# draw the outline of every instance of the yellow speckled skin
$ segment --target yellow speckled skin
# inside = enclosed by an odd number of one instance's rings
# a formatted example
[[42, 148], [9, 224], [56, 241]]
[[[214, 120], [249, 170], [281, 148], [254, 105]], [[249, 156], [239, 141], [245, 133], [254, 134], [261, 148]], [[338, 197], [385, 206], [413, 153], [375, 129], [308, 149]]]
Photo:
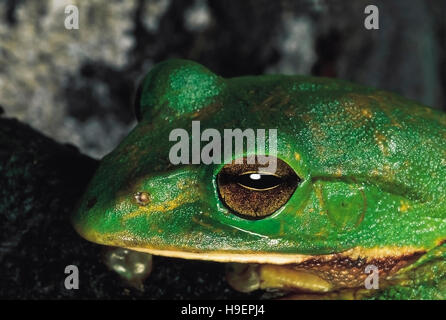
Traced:
[[[226, 79], [217, 76], [199, 64], [182, 60], [171, 60], [157, 65], [146, 77], [141, 86], [137, 111], [139, 124], [114, 151], [105, 157], [73, 216], [73, 223], [77, 231], [86, 239], [103, 244], [126, 247], [160, 254], [225, 261], [282, 263], [301, 262], [310, 258], [343, 253], [352, 259], [361, 257], [369, 260], [428, 253], [433, 250], [444, 252], [441, 245], [446, 238], [446, 114], [391, 93], [338, 80], [300, 76], [272, 75]], [[223, 164], [174, 166], [169, 162], [168, 153], [173, 144], [168, 138], [173, 128], [183, 128], [191, 132], [191, 120], [201, 121], [201, 129], [250, 128], [277, 129], [278, 141], [277, 156], [292, 168], [302, 180], [289, 201], [275, 213], [263, 219], [249, 220], [232, 214], [219, 197], [215, 178]], [[427, 280], [416, 288], [428, 288], [417, 295], [428, 298], [445, 297], [444, 253], [435, 258], [437, 275], [430, 274], [438, 283]], [[148, 205], [137, 204], [134, 195], [142, 190], [151, 196]], [[385, 292], [383, 298], [412, 297], [408, 292]]]

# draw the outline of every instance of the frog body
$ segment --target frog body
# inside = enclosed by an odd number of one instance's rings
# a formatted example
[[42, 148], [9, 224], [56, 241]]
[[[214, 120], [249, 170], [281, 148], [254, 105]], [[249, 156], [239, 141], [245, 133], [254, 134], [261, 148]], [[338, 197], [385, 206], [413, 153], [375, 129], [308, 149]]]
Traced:
[[[192, 259], [200, 259], [256, 266], [244, 291], [273, 288], [323, 294], [327, 297], [344, 297], [338, 293], [354, 289], [355, 297], [367, 296], [376, 291], [368, 290], [363, 294], [366, 265], [377, 265], [383, 283], [392, 288], [416, 286], [414, 282], [390, 281], [435, 250], [442, 251], [446, 236], [446, 114], [391, 93], [334, 79], [301, 76], [267, 75], [223, 79], [195, 62], [183, 60], [169, 60], [154, 67], [142, 82], [136, 102], [136, 112], [139, 123], [114, 151], [105, 157], [73, 215], [73, 225], [82, 237], [94, 242], [159, 255]], [[171, 131], [180, 127], [191, 133], [193, 121], [200, 121], [201, 130], [213, 128], [222, 133], [227, 128], [277, 129], [277, 150], [275, 155], [279, 161], [279, 171], [292, 179], [292, 187], [266, 191], [247, 188], [231, 180], [233, 176], [258, 171], [259, 166], [237, 167], [234, 163], [190, 164], [173, 165], [169, 159], [169, 153], [175, 142], [168, 140]], [[431, 276], [439, 281], [430, 285], [440, 298], [445, 298], [444, 271], [444, 257], [434, 259], [440, 274]], [[230, 282], [244, 283], [238, 272], [229, 277]], [[245, 150], [232, 159], [252, 156]], [[277, 208], [272, 212], [265, 204], [277, 203]], [[393, 298], [386, 290], [385, 298]]]

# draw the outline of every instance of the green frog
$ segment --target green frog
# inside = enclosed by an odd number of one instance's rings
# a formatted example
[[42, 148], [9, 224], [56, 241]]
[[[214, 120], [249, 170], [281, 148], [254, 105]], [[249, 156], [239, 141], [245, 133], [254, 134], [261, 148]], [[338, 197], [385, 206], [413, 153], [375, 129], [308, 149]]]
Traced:
[[[104, 157], [72, 217], [73, 224], [78, 233], [87, 240], [133, 252], [189, 259], [197, 259], [227, 263], [227, 278], [231, 286], [240, 291], [266, 290], [287, 293], [287, 297], [301, 299], [446, 299], [446, 114], [392, 93], [335, 79], [304, 76], [270, 75], [222, 78], [198, 63], [176, 59], [159, 63], [142, 80], [135, 103], [138, 125], [111, 153]], [[176, 128], [190, 133], [198, 121], [201, 130], [214, 129], [223, 134], [225, 129], [275, 129], [277, 146], [273, 150], [270, 143], [233, 152], [233, 158], [210, 162], [172, 163], [170, 155], [176, 142], [169, 138]], [[264, 170], [266, 164], [254, 159], [261, 154], [276, 164], [273, 171]], [[192, 141], [196, 133], [185, 136]], [[190, 147], [190, 156], [198, 150]], [[204, 150], [205, 140], [198, 146]]]

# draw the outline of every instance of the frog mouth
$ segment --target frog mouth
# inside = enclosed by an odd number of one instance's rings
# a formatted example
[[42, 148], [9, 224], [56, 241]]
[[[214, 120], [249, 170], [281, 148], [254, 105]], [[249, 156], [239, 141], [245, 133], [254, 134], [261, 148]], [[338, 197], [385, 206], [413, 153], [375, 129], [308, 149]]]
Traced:
[[[339, 263], [339, 261], [349, 262], [351, 264], [358, 260], [359, 261], [372, 263], [374, 261], [386, 261], [388, 262], [403, 259], [415, 255], [420, 255], [426, 252], [426, 248], [407, 246], [403, 247], [393, 246], [368, 248], [356, 247], [337, 253], [316, 255], [304, 254], [276, 253], [264, 252], [222, 251], [194, 251], [178, 250], [167, 248], [160, 249], [158, 248], [136, 247], [125, 246], [127, 249], [149, 253], [155, 255], [175, 258], [211, 261], [229, 263], [244, 263], [265, 264], [284, 265], [308, 263], [317, 263], [321, 264], [328, 263]], [[122, 246], [120, 243], [116, 245]]]
[[258, 289], [279, 291], [292, 293], [292, 297], [299, 299], [304, 298], [325, 298], [354, 297], [365, 292], [365, 281], [369, 274], [365, 272], [367, 266], [373, 266], [381, 283], [381, 287], [385, 285], [387, 280], [398, 271], [419, 259], [424, 252], [418, 252], [413, 254], [396, 257], [391, 257], [369, 260], [365, 258], [352, 259], [338, 255], [326, 260], [316, 257], [301, 263], [284, 265], [258, 264], [245, 264], [231, 263], [227, 265], [227, 279], [230, 285], [239, 292], [250, 292]]
[[139, 248], [129, 248], [129, 249], [147, 252], [156, 255], [188, 259], [227, 262], [227, 272], [226, 277], [230, 285], [236, 290], [242, 292], [250, 292], [258, 289], [291, 293], [293, 299], [304, 299], [327, 298], [331, 299], [346, 298], [356, 299], [365, 292], [370, 294], [370, 290], [365, 289], [365, 280], [369, 274], [364, 271], [367, 266], [374, 266], [378, 272], [380, 287], [385, 286], [387, 280], [403, 268], [413, 263], [426, 253], [426, 248], [408, 247], [392, 247], [364, 248], [356, 247], [343, 252], [323, 255], [234, 253], [222, 252], [192, 252]]

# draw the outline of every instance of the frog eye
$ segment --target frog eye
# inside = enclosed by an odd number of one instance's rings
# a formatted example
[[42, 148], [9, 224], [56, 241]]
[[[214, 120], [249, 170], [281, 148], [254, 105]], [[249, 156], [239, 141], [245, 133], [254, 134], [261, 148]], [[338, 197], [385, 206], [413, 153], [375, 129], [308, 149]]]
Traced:
[[243, 158], [243, 164], [238, 164], [237, 160], [225, 165], [217, 175], [217, 185], [219, 194], [222, 201], [234, 214], [247, 219], [260, 219], [270, 215], [286, 204], [296, 189], [300, 179], [289, 165], [277, 158], [277, 170], [273, 173], [261, 171], [264, 166], [257, 163], [253, 164], [247, 164], [246, 158]]

